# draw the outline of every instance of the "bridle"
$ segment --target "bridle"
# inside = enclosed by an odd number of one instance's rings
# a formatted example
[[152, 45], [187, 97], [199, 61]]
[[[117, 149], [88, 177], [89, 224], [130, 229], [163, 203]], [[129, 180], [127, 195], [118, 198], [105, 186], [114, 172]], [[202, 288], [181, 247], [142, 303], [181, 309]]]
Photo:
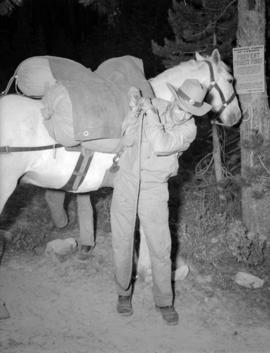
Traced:
[[204, 62], [208, 65], [210, 73], [210, 86], [209, 86], [207, 95], [209, 94], [211, 90], [215, 88], [218, 92], [220, 96], [221, 102], [222, 100], [222, 105], [220, 109], [219, 110], [215, 110], [215, 113], [220, 114], [221, 114], [226, 107], [236, 98], [236, 96], [235, 92], [233, 92], [229, 99], [226, 100], [224, 95], [221, 89], [215, 80], [214, 72], [212, 63], [206, 60], [202, 61]]

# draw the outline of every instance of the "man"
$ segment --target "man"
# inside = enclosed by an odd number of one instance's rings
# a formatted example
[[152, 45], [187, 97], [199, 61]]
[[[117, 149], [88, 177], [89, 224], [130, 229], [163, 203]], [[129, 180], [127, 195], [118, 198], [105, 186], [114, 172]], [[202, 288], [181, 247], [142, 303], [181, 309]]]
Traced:
[[[95, 246], [93, 210], [89, 193], [85, 194], [76, 194], [78, 221], [79, 225], [80, 237], [79, 251], [77, 257], [80, 260], [84, 261], [89, 259]], [[64, 202], [66, 193], [62, 190], [58, 190], [48, 189], [45, 193], [45, 198], [47, 202], [54, 223], [57, 228], [63, 228], [68, 224], [68, 219], [67, 214], [64, 208]]]
[[145, 234], [151, 260], [153, 281], [153, 295], [156, 308], [160, 311], [165, 322], [170, 325], [176, 325], [178, 321], [178, 315], [173, 305], [173, 293], [171, 279], [171, 237], [169, 228], [168, 195], [168, 179], [178, 173], [178, 157], [190, 146], [196, 135], [196, 126], [192, 115], [203, 116], [210, 110], [211, 106], [203, 102], [207, 91], [198, 80], [186, 80], [178, 90], [167, 84], [175, 99], [171, 102], [159, 99], [140, 98], [138, 90], [134, 89], [130, 92], [130, 111], [123, 124], [122, 136], [123, 150], [119, 162], [119, 169], [115, 177], [111, 211], [112, 240], [115, 269], [115, 278], [118, 297], [117, 310], [120, 315], [127, 316], [133, 313], [131, 298], [133, 287], [132, 279], [133, 263], [134, 231], [137, 214], [141, 225]]

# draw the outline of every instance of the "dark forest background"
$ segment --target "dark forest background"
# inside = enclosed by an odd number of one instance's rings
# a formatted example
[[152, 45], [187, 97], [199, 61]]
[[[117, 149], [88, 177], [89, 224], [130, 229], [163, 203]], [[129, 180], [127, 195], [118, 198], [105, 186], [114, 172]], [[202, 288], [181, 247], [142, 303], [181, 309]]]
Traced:
[[0, 17], [0, 47], [1, 57], [0, 80], [0, 88], [4, 89], [9, 78], [13, 73], [20, 62], [28, 57], [40, 55], [51, 55], [69, 58], [79, 62], [94, 70], [100, 63], [109, 58], [128, 54], [142, 58], [145, 66], [145, 73], [148, 78], [154, 76], [164, 70], [161, 59], [153, 54], [151, 44], [152, 39], [162, 44], [163, 38], [172, 36], [172, 30], [168, 23], [168, 10], [171, 5], [171, 0], [157, 0], [153, 1], [137, 0], [123, 0], [119, 2], [120, 11], [108, 16], [100, 13], [90, 6], [85, 7], [76, 0], [28, 0], [23, 2], [23, 6], [15, 7], [10, 15]]

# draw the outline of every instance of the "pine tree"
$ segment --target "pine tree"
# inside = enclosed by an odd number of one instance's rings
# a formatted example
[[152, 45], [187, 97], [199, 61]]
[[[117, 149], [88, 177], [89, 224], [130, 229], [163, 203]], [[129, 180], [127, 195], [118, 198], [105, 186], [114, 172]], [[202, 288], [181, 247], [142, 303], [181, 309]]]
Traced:
[[0, 16], [10, 15], [12, 13], [15, 8], [22, 5], [23, 0], [0, 0]]
[[[174, 39], [164, 39], [165, 45], [161, 46], [152, 41], [153, 52], [158, 56], [162, 57], [165, 67], [171, 67], [189, 59], [194, 56], [195, 51], [210, 55], [215, 48], [218, 48], [224, 61], [230, 64], [232, 57], [232, 47], [234, 46], [236, 35], [237, 21], [236, 0], [173, 0], [172, 7], [169, 11], [169, 21], [174, 35]], [[215, 177], [218, 187], [218, 193], [222, 205], [224, 205], [226, 200], [222, 186], [227, 173], [226, 169], [223, 165], [225, 159], [221, 152], [225, 147], [220, 145], [219, 138], [220, 132], [217, 126], [214, 124], [205, 128], [201, 133], [208, 136], [211, 129], [212, 141], [212, 150], [211, 159], [215, 172]]]
[[235, 41], [235, 37], [237, 22], [236, 0], [179, 0], [181, 1], [173, 0], [172, 7], [169, 11], [169, 16], [168, 20], [172, 28], [175, 39], [164, 39], [165, 46], [159, 46], [156, 42], [152, 42], [153, 52], [158, 56], [162, 57], [165, 67], [170, 67], [175, 65], [182, 61], [188, 60], [193, 56], [195, 51], [205, 54], [211, 54], [214, 48], [218, 48], [224, 61], [230, 62], [231, 57], [232, 47]]
[[[239, 97], [243, 113], [243, 120], [240, 127], [241, 137], [241, 175], [244, 182], [242, 186], [242, 221], [250, 233], [264, 235], [269, 242], [270, 236], [270, 219], [269, 215], [270, 197], [270, 162], [269, 158], [270, 140], [270, 111], [267, 91], [259, 93], [240, 94]], [[238, 0], [239, 16], [237, 38], [238, 46], [241, 47], [257, 45], [266, 45], [266, 5], [266, 0]]]

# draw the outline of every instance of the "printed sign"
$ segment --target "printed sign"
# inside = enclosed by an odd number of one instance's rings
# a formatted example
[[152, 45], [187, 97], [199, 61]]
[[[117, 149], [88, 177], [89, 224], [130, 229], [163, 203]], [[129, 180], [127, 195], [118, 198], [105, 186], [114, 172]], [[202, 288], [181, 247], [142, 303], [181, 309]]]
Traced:
[[245, 47], [233, 48], [233, 66], [234, 76], [236, 80], [236, 84], [235, 87], [238, 94], [257, 93], [265, 91], [265, 79], [264, 56], [264, 45], [258, 45], [256, 46], [251, 46]]

